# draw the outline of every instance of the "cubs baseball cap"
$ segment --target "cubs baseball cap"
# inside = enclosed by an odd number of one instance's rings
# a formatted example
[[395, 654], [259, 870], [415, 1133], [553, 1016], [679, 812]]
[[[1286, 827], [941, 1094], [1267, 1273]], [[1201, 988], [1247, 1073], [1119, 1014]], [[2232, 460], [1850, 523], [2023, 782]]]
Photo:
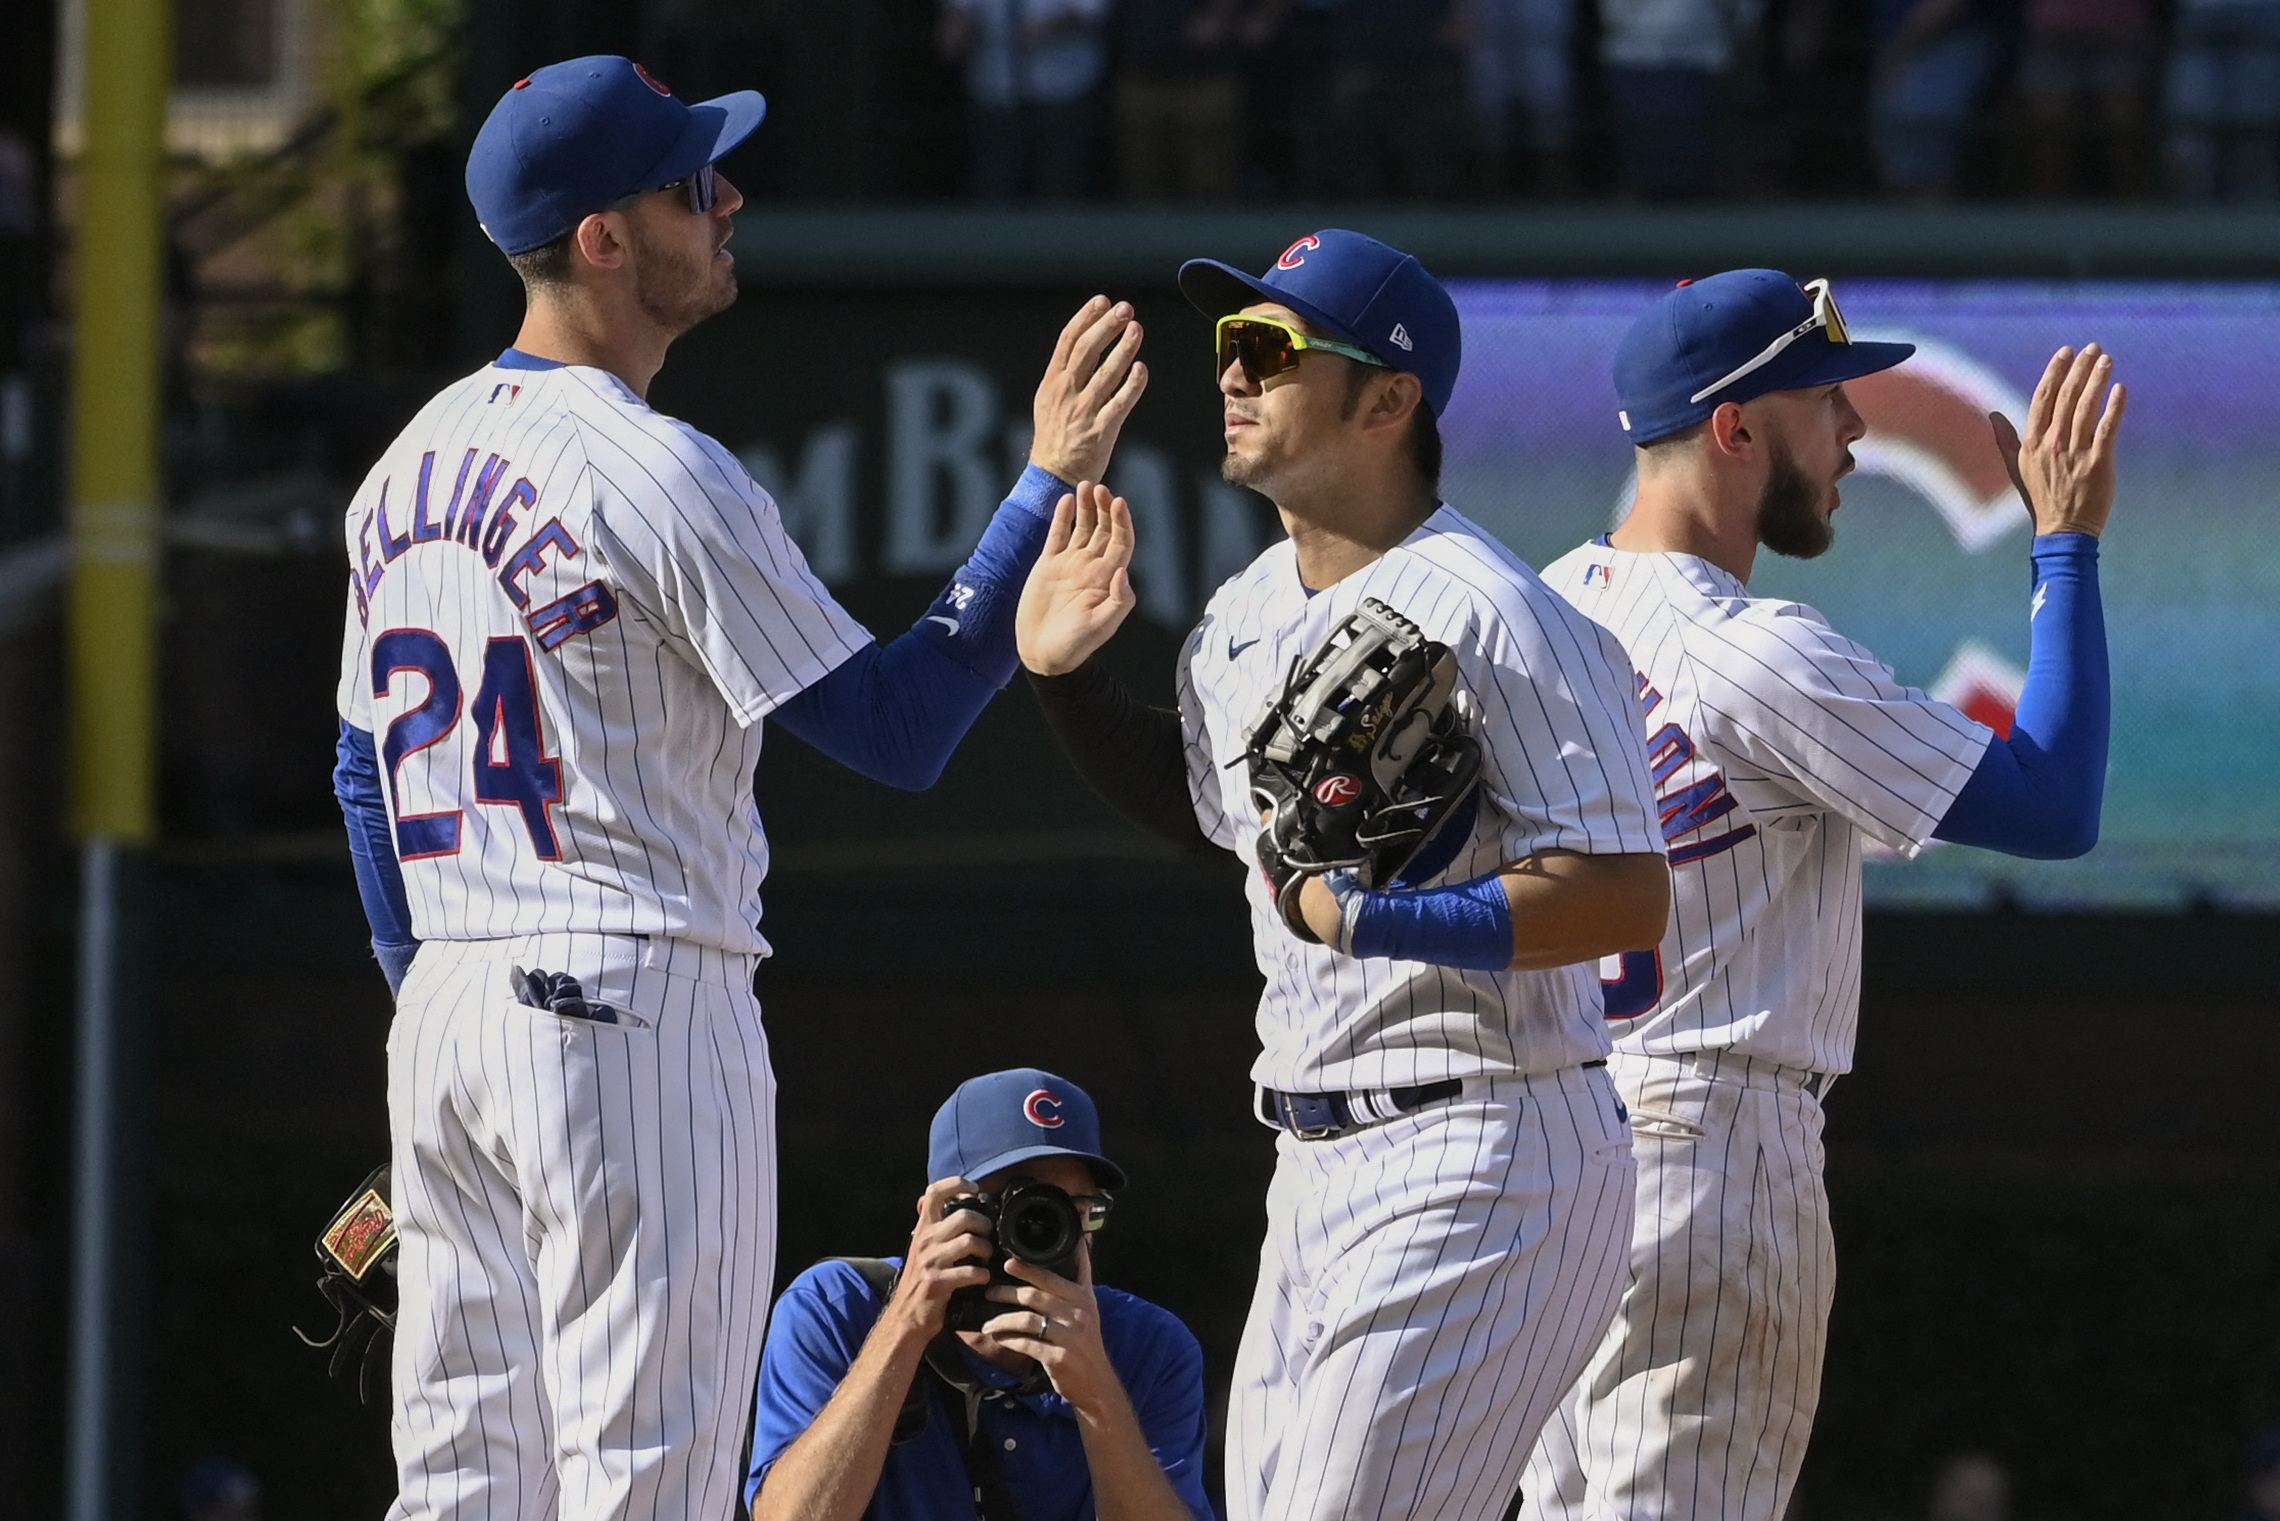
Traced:
[[606, 209], [617, 200], [683, 179], [738, 145], [761, 123], [766, 111], [765, 98], [753, 91], [736, 92], [694, 105], [685, 104], [639, 65], [624, 57], [597, 54], [547, 66], [510, 86], [479, 129], [466, 169], [466, 188], [485, 233], [507, 255], [523, 253], [566, 235], [586, 216]]
[[1070, 1155], [1091, 1165], [1102, 1187], [1113, 1190], [1125, 1187], [1125, 1174], [1101, 1154], [1100, 1124], [1094, 1104], [1083, 1090], [1067, 1080], [1038, 1069], [1012, 1069], [974, 1078], [961, 1085], [934, 1115], [930, 1133], [928, 1175], [930, 1181], [955, 1176], [974, 1180], [1029, 1159]]
[[1415, 374], [1423, 384], [1425, 402], [1437, 418], [1444, 413], [1460, 371], [1461, 329], [1455, 304], [1441, 283], [1413, 256], [1360, 233], [1341, 229], [1323, 229], [1295, 240], [1263, 277], [1254, 277], [1217, 260], [1190, 259], [1177, 275], [1182, 293], [1206, 315], [1216, 319], [1262, 301], [1278, 302], [1333, 338], [1361, 348], [1397, 370]]
[[1915, 353], [1912, 343], [1852, 342], [1827, 281], [1799, 282], [1777, 269], [1742, 269], [1679, 284], [1633, 324], [1616, 351], [1614, 374], [1621, 424], [1634, 444], [1648, 443], [1704, 421], [1724, 402], [1743, 402], [1771, 392], [1835, 384], [1890, 368]]

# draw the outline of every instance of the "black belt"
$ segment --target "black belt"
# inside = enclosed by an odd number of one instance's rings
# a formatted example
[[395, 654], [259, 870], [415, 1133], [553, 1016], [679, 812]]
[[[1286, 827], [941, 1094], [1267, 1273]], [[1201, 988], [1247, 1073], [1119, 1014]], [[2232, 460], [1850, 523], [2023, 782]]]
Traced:
[[[1417, 1086], [1392, 1088], [1365, 1095], [1341, 1093], [1303, 1094], [1260, 1089], [1260, 1117], [1304, 1140], [1330, 1139], [1358, 1127], [1413, 1113], [1426, 1106], [1461, 1094], [1463, 1083], [1458, 1078]], [[1580, 1064], [1585, 1067], [1606, 1067], [1604, 1059]], [[1390, 1104], [1391, 1113], [1375, 1113]], [[1364, 1116], [1356, 1119], [1357, 1108]]]
[[1261, 1089], [1261, 1116], [1303, 1140], [1329, 1139], [1362, 1125], [1412, 1113], [1434, 1102], [1457, 1096], [1462, 1090], [1462, 1080], [1450, 1079], [1430, 1084], [1379, 1090], [1394, 1113], [1356, 1119], [1355, 1112], [1360, 1108], [1367, 1116], [1380, 1107], [1377, 1094], [1366, 1095], [1337, 1092], [1310, 1094]]

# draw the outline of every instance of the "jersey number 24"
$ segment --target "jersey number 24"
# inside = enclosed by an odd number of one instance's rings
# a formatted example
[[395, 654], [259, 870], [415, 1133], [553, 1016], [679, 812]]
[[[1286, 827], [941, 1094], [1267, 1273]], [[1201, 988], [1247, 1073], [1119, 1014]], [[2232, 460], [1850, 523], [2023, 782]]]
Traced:
[[[559, 838], [549, 809], [562, 801], [561, 761], [546, 754], [532, 653], [526, 637], [502, 636], [489, 639], [471, 715], [475, 730], [471, 795], [478, 803], [516, 808], [538, 857], [549, 862], [562, 859]], [[392, 798], [397, 801], [396, 842], [399, 858], [406, 861], [452, 855], [460, 851], [462, 811], [457, 809], [413, 815], [402, 812], [400, 772], [404, 762], [450, 735], [463, 716], [462, 685], [449, 649], [439, 636], [425, 629], [393, 629], [378, 636], [372, 644], [372, 696], [384, 699], [398, 673], [416, 673], [427, 680], [425, 700], [391, 721], [379, 751]]]

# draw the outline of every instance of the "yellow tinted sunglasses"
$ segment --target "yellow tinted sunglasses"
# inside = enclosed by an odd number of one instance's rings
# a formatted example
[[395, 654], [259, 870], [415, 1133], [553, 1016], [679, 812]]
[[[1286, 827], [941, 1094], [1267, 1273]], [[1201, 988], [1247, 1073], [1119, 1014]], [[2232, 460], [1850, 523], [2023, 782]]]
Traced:
[[1253, 381], [1262, 383], [1295, 368], [1303, 351], [1315, 350], [1336, 354], [1373, 367], [1394, 368], [1388, 362], [1357, 346], [1301, 333], [1289, 325], [1266, 317], [1232, 315], [1219, 318], [1216, 329], [1217, 375], [1224, 375], [1230, 363], [1239, 363]]

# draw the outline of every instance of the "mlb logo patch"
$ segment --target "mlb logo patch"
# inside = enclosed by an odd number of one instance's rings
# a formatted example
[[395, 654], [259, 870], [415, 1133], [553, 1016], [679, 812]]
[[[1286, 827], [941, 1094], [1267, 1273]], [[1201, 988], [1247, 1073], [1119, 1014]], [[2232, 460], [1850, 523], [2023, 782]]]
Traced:
[[1584, 571], [1583, 584], [1587, 589], [1605, 589], [1611, 585], [1612, 577], [1612, 565], [1603, 563], [1596, 563], [1587, 566]]

